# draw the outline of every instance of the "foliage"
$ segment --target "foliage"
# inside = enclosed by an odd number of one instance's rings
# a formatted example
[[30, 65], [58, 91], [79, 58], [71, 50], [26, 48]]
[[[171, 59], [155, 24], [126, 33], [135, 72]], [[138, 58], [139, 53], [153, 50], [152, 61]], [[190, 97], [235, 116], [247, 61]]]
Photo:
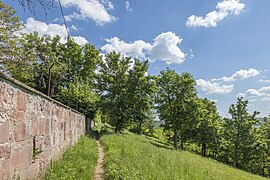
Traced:
[[192, 76], [188, 73], [184, 73], [181, 75], [177, 74], [174, 70], [167, 69], [166, 71], [161, 71], [157, 81], [158, 88], [158, 94], [157, 101], [159, 116], [161, 121], [165, 121], [164, 130], [171, 130], [173, 133], [174, 142], [174, 146], [177, 150], [178, 146], [178, 139], [180, 136], [181, 143], [181, 147], [183, 150], [183, 144], [186, 139], [186, 134], [192, 129], [196, 126], [195, 116], [196, 108], [196, 100], [197, 96], [195, 87], [196, 83]]
[[93, 177], [94, 171], [98, 157], [97, 148], [96, 142], [91, 138], [85, 136], [81, 138], [77, 144], [72, 147], [63, 154], [62, 158], [52, 163], [50, 168], [46, 171], [44, 178], [49, 180], [52, 179], [60, 179], [64, 180], [69, 179], [90, 179]]
[[104, 60], [100, 64], [100, 74], [98, 80], [98, 84], [102, 100], [102, 107], [105, 112], [109, 116], [111, 125], [115, 126], [115, 132], [119, 132], [127, 125], [129, 121], [128, 112], [128, 96], [127, 91], [128, 71], [131, 65], [131, 58], [123, 57], [119, 54], [113, 52], [109, 54], [106, 54]]
[[[137, 133], [140, 134], [143, 132], [143, 128], [145, 128], [151, 131], [153, 124], [154, 114], [153, 110], [154, 106], [154, 101], [156, 89], [154, 78], [146, 74], [149, 66], [148, 61], [142, 62], [140, 60], [136, 59], [135, 58], [133, 67], [129, 71], [127, 92], [128, 92], [129, 113], [131, 116], [132, 122], [135, 124], [136, 128], [135, 128]], [[150, 133], [152, 132], [147, 132]]]
[[4, 71], [3, 66], [8, 59], [12, 59], [15, 60], [17, 54], [17, 47], [16, 45], [19, 38], [18, 37], [19, 32], [23, 27], [22, 23], [21, 23], [19, 18], [15, 15], [15, 10], [11, 9], [13, 8], [6, 4], [4, 4], [1, 0], [0, 3], [0, 52], [0, 71]]
[[148, 61], [142, 62], [134, 58], [134, 63], [132, 63], [132, 59], [127, 57], [123, 57], [119, 54], [112, 52], [113, 53], [106, 54], [104, 60], [100, 65], [100, 72], [98, 80], [98, 85], [101, 97], [101, 105], [104, 112], [106, 114], [109, 116], [109, 123], [115, 127], [115, 132], [120, 132], [130, 124], [135, 123], [137, 127], [138, 133], [142, 133], [142, 125], [149, 116], [153, 107], [154, 98], [155, 86], [154, 82], [151, 77], [146, 75], [149, 66]]
[[201, 146], [201, 152], [202, 156], [206, 156], [206, 152], [207, 146], [212, 146], [212, 150], [216, 144], [216, 140], [218, 139], [218, 134], [219, 120], [220, 118], [216, 108], [215, 103], [205, 98], [203, 99], [198, 99], [198, 111], [197, 113], [198, 125], [196, 129], [196, 140]]
[[[14, 11], [7, 6], [3, 5], [4, 10], [0, 13], [5, 21], [0, 21], [4, 23], [3, 27], [8, 27], [2, 30], [4, 35], [5, 35], [3, 40], [10, 39], [16, 42], [16, 46], [8, 41], [1, 44], [6, 46], [15, 52], [10, 54], [4, 51], [0, 50], [4, 54], [2, 57], [0, 66], [6, 73], [20, 81], [42, 92], [47, 95], [57, 99], [61, 102], [68, 105], [73, 108], [88, 116], [93, 117], [97, 108], [96, 103], [99, 99], [95, 91], [95, 82], [97, 65], [101, 59], [100, 53], [94, 46], [87, 44], [83, 47], [80, 46], [70, 37], [66, 43], [62, 43], [59, 36], [53, 37], [47, 35], [39, 36], [37, 32], [29, 34], [21, 34], [19, 39], [16, 37], [11, 36], [19, 29], [19, 25], [15, 24], [18, 20], [19, 23], [18, 17], [13, 17]], [[13, 31], [8, 32], [11, 25], [15, 27]], [[12, 45], [16, 47], [16, 51], [9, 47]], [[10, 34], [9, 36], [5, 34]]]
[[249, 114], [247, 109], [248, 101], [244, 101], [243, 98], [238, 98], [238, 100], [236, 104], [232, 104], [230, 107], [229, 112], [232, 116], [232, 119], [228, 119], [226, 122], [230, 135], [230, 145], [232, 148], [232, 155], [233, 163], [234, 167], [242, 167], [243, 169], [243, 165], [248, 161], [252, 154], [250, 153], [252, 153], [251, 149], [253, 145], [254, 139], [251, 133], [253, 126], [254, 125], [259, 121], [255, 118], [259, 113], [255, 111], [252, 115]]
[[[0, 1], [0, 71], [28, 85], [84, 114], [99, 123], [97, 129], [104, 130], [114, 128], [115, 132], [122, 132], [127, 129], [138, 134], [144, 134], [157, 137], [168, 142], [173, 142], [176, 149], [180, 140], [182, 150], [184, 145], [196, 152], [198, 152], [201, 145], [201, 154], [244, 170], [265, 176], [270, 177], [270, 127], [269, 118], [265, 118], [263, 122], [259, 123], [256, 117], [258, 112], [249, 115], [247, 107], [248, 102], [239, 97], [237, 104], [230, 106], [229, 112], [232, 116], [231, 119], [219, 117], [215, 104], [207, 99], [198, 99], [195, 87], [196, 83], [191, 74], [187, 73], [179, 74], [169, 69], [160, 72], [159, 76], [151, 76], [147, 73], [149, 66], [148, 61], [141, 61], [113, 52], [102, 57], [100, 52], [93, 45], [87, 44], [80, 46], [69, 36], [67, 42], [62, 42], [59, 36], [53, 37], [46, 35], [41, 36], [37, 33], [27, 34], [19, 33], [23, 27], [18, 17], [15, 16], [15, 11], [9, 6]], [[157, 114], [162, 123], [162, 127], [154, 131], [156, 116]], [[36, 2], [25, 0], [18, 0], [22, 2]]]

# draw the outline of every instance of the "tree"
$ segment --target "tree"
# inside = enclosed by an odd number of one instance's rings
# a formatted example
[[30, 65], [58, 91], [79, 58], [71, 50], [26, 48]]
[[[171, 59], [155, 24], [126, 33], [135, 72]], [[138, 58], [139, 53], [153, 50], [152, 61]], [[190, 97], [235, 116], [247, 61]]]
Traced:
[[99, 97], [93, 90], [93, 86], [82, 79], [81, 80], [77, 80], [79, 77], [70, 85], [69, 89], [68, 89], [64, 87], [61, 88], [59, 93], [56, 95], [56, 99], [65, 104], [68, 104], [68, 100], [70, 101], [69, 103], [71, 108], [75, 109], [80, 112], [84, 114], [84, 115], [93, 119], [98, 109], [97, 102], [99, 101]]
[[19, 43], [19, 48], [16, 50], [21, 54], [17, 56], [14, 55], [14, 58], [7, 60], [4, 66], [8, 73], [14, 78], [42, 92], [47, 95], [52, 96], [57, 92], [58, 87], [61, 82], [62, 77], [64, 76], [65, 62], [61, 61], [61, 54], [63, 54], [64, 49], [61, 44], [59, 35], [55, 37], [51, 37], [48, 35], [44, 35], [40, 37], [37, 32], [29, 34], [22, 34]]
[[263, 176], [270, 177], [270, 122], [269, 118], [265, 117], [262, 122], [259, 123], [258, 126], [255, 127], [253, 132], [256, 140], [255, 143], [253, 151], [253, 161], [250, 162], [250, 168], [253, 173], [255, 173], [259, 174]]
[[217, 137], [217, 122], [219, 119], [219, 113], [218, 115], [217, 109], [214, 102], [205, 98], [203, 99], [198, 99], [198, 111], [197, 113], [198, 125], [196, 129], [197, 141], [201, 146], [201, 155], [206, 157], [206, 153], [207, 145], [214, 144]]
[[16, 60], [14, 59], [18, 56], [17, 49], [18, 49], [16, 43], [17, 45], [19, 31], [24, 27], [20, 21], [19, 17], [15, 16], [15, 10], [14, 10], [9, 6], [0, 1], [0, 29], [0, 71], [4, 71], [5, 70], [3, 66], [10, 60]]
[[149, 120], [148, 123], [149, 123], [152, 111], [151, 110], [154, 106], [154, 102], [155, 92], [156, 88], [154, 79], [151, 76], [147, 75], [147, 71], [149, 66], [148, 61], [141, 62], [140, 60], [136, 59], [134, 59], [134, 65], [129, 71], [128, 79], [127, 84], [128, 85], [127, 94], [129, 101], [129, 108], [132, 121], [136, 124], [136, 128], [135, 128], [137, 133], [140, 134], [142, 133], [142, 126], [147, 119]]
[[195, 99], [197, 98], [196, 91], [195, 87], [196, 83], [192, 76], [188, 73], [184, 73], [181, 75], [177, 74], [174, 70], [167, 69], [166, 71], [161, 71], [157, 81], [158, 89], [157, 103], [160, 120], [165, 121], [164, 129], [173, 131], [174, 146], [176, 150], [178, 147], [178, 139], [180, 136], [181, 145], [182, 150], [183, 148], [183, 144], [186, 139], [185, 134], [189, 132], [196, 125], [195, 114], [196, 110], [196, 106]]
[[233, 166], [238, 168], [245, 169], [245, 163], [246, 163], [250, 160], [251, 154], [251, 149], [254, 142], [254, 138], [252, 135], [252, 131], [253, 127], [258, 121], [255, 116], [259, 114], [260, 113], [256, 111], [251, 115], [249, 114], [247, 109], [248, 101], [243, 100], [242, 96], [241, 98], [238, 98], [238, 100], [236, 104], [232, 104], [229, 109], [229, 113], [231, 114], [232, 118], [226, 120], [227, 126], [229, 127], [230, 131], [230, 140], [232, 147], [232, 152]]
[[126, 57], [122, 57], [121, 55], [114, 52], [110, 53], [105, 55], [105, 57], [100, 64], [100, 68], [98, 80], [98, 87], [102, 102], [101, 101], [101, 105], [103, 109], [110, 119], [110, 124], [115, 127], [115, 133], [120, 132], [127, 126], [130, 121], [130, 117], [128, 115], [129, 111], [129, 107], [128, 105], [129, 101], [128, 94], [127, 89], [128, 91], [127, 83], [128, 85], [128, 72], [131, 65], [131, 58]]
[[262, 175], [270, 177], [270, 119], [268, 118], [264, 118], [264, 122], [262, 123], [261, 124], [261, 134], [264, 147], [264, 149], [262, 159], [264, 159], [263, 162], [264, 163], [262, 168], [263, 168], [262, 172], [263, 171]]
[[65, 70], [63, 74], [60, 89], [60, 93], [56, 94], [56, 98], [63, 103], [68, 104], [73, 108], [83, 113], [90, 118], [94, 118], [95, 114], [98, 109], [97, 103], [100, 98], [96, 92], [96, 71], [101, 60], [100, 52], [92, 45], [86, 44], [82, 47], [75, 42], [72, 38], [68, 38], [68, 41], [62, 45], [62, 50], [59, 56], [60, 61], [65, 64], [64, 68]]

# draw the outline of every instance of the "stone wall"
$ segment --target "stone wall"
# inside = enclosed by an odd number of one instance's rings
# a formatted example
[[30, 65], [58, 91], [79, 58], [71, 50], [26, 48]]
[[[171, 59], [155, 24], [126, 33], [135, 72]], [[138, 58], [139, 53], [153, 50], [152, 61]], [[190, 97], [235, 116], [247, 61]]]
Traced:
[[15, 80], [0, 74], [0, 179], [11, 179], [15, 177], [20, 177], [20, 179], [33, 179], [42, 173], [45, 168], [49, 165], [52, 160], [59, 158], [64, 150], [69, 146], [74, 144], [85, 131], [85, 117], [81, 114], [54, 100], [31, 88]]

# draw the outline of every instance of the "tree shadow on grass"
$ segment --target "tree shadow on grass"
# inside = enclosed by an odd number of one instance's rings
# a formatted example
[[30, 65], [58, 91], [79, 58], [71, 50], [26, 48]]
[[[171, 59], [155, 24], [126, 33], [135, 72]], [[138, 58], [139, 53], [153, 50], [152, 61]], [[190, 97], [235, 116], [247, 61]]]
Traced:
[[146, 136], [145, 135], [146, 139], [151, 140], [149, 142], [153, 145], [159, 148], [163, 148], [171, 150], [175, 149], [168, 143], [166, 143], [162, 141], [151, 137]]
[[99, 130], [101, 131], [95, 130], [91, 129], [93, 130], [88, 131], [86, 134], [87, 136], [94, 139], [99, 140], [103, 135], [114, 134], [113, 132], [103, 129]]

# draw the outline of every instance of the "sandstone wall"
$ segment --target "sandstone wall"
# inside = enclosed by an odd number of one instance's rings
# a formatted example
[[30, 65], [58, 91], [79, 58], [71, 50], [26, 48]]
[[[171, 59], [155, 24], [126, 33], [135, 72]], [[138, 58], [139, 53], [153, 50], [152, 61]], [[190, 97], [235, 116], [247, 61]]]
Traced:
[[15, 80], [0, 74], [0, 179], [11, 179], [15, 177], [20, 177], [20, 179], [32, 179], [42, 173], [42, 170], [48, 166], [52, 160], [57, 159], [66, 148], [71, 145], [74, 144], [85, 131], [85, 117], [77, 112], [71, 109], [33, 89]]

